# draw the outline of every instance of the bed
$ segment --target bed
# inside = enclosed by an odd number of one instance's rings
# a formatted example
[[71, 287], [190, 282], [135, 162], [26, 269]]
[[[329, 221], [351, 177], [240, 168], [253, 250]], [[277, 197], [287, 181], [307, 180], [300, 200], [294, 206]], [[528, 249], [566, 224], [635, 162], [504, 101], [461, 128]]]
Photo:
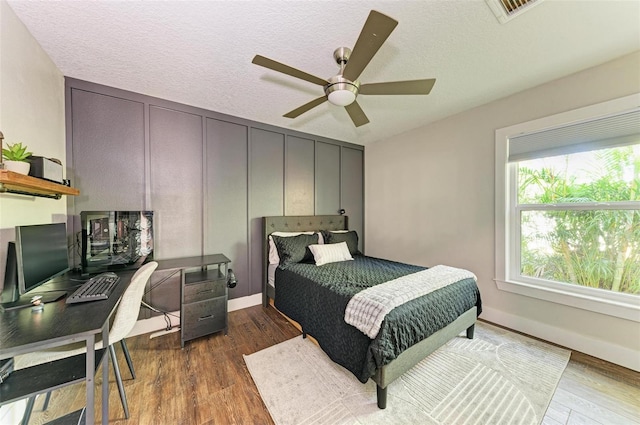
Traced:
[[[345, 322], [345, 311], [349, 312], [356, 294], [371, 286], [382, 288], [389, 283], [415, 276], [427, 275], [442, 266], [427, 268], [360, 255], [350, 238], [349, 247], [353, 260], [328, 263], [318, 267], [313, 260], [281, 261], [279, 266], [270, 265], [269, 252], [273, 251], [273, 242], [270, 249], [269, 236], [281, 232], [324, 232], [325, 237], [346, 240], [347, 236], [352, 237], [354, 232], [348, 232], [348, 217], [326, 215], [322, 216], [287, 216], [264, 217], [263, 303], [266, 308], [271, 298], [277, 310], [300, 325], [304, 336], [311, 335], [331, 359], [350, 371], [362, 382], [372, 379], [377, 384], [377, 403], [379, 408], [386, 409], [388, 385], [449, 340], [466, 330], [466, 338], [473, 338], [475, 321], [481, 310], [481, 302], [474, 276], [467, 271], [461, 278], [427, 295], [416, 297], [390, 310], [373, 334]], [[273, 237], [280, 244], [294, 239]]]

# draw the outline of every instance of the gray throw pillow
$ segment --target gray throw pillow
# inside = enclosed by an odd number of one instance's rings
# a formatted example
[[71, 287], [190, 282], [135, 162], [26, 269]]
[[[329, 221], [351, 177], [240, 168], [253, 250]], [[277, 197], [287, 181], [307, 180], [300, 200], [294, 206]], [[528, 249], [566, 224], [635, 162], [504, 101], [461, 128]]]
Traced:
[[360, 253], [358, 249], [358, 237], [357, 232], [352, 230], [347, 232], [339, 232], [323, 231], [324, 240], [326, 244], [331, 244], [343, 242], [346, 242], [349, 249], [349, 251], [352, 256]]
[[313, 256], [308, 246], [319, 242], [318, 233], [311, 235], [307, 235], [303, 234], [290, 237], [272, 236], [273, 239], [280, 258], [280, 265], [284, 266], [295, 263], [313, 261]]

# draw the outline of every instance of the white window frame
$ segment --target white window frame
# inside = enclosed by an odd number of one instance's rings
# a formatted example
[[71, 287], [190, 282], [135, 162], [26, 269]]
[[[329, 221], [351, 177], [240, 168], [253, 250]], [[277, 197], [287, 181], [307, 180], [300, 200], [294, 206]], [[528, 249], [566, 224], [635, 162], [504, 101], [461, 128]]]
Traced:
[[[625, 319], [640, 322], [640, 297], [598, 289], [560, 283], [528, 277], [521, 277], [518, 266], [520, 253], [520, 240], [515, 221], [519, 216], [520, 210], [514, 207], [517, 198], [516, 165], [508, 163], [508, 147], [509, 139], [515, 136], [536, 132], [573, 123], [584, 122], [608, 115], [613, 115], [631, 110], [640, 106], [640, 92], [629, 96], [515, 125], [496, 130], [495, 197], [495, 279], [498, 289], [539, 299]], [[625, 204], [619, 204], [611, 208], [617, 208]]]

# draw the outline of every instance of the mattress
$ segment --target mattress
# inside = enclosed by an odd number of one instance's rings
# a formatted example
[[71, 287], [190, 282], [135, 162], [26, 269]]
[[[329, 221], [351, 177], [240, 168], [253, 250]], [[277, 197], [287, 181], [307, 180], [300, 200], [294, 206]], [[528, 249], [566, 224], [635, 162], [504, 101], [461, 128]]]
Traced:
[[275, 273], [278, 266], [277, 264], [269, 264], [267, 270], [268, 278], [267, 282], [269, 286], [275, 287]]
[[424, 339], [451, 323], [462, 314], [474, 306], [481, 312], [480, 294], [474, 279], [465, 279], [408, 302], [392, 310], [386, 317], [376, 338], [372, 339], [344, 321], [345, 308], [352, 296], [368, 287], [424, 270], [426, 268], [356, 254], [354, 260], [327, 264], [319, 267], [314, 264], [299, 263], [277, 268], [275, 274], [277, 281], [275, 303], [276, 308], [302, 326], [304, 332], [314, 337], [332, 360], [351, 371], [361, 382], [365, 382], [374, 374], [376, 369], [388, 364], [407, 348]]

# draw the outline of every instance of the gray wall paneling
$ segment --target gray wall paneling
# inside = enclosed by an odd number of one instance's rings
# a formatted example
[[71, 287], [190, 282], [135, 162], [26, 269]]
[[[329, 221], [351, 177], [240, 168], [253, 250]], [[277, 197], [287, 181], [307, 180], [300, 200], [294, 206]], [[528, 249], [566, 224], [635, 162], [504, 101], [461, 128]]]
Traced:
[[250, 244], [251, 272], [250, 293], [261, 293], [262, 285], [262, 216], [282, 215], [284, 206], [284, 192], [283, 188], [284, 176], [284, 134], [260, 129], [252, 128], [250, 134], [250, 185], [249, 192]]
[[[266, 215], [336, 214], [341, 207], [346, 209], [354, 229], [363, 232], [363, 175], [355, 176], [355, 181], [348, 184], [342, 180], [362, 172], [363, 147], [272, 126], [93, 83], [67, 78], [67, 162], [75, 167], [67, 173], [81, 192], [81, 197], [68, 197], [69, 215], [77, 215], [81, 210], [153, 209], [156, 216], [155, 229], [156, 257], [160, 259], [222, 252], [230, 257], [239, 285], [229, 293], [231, 298], [260, 293], [262, 288], [262, 239], [261, 218]], [[162, 309], [177, 310], [179, 296], [178, 279], [174, 277], [156, 287], [144, 298]], [[166, 273], [156, 272], [149, 286], [162, 281]]]
[[74, 198], [75, 208], [72, 215], [79, 215], [81, 211], [104, 210], [107, 206], [114, 210], [141, 210], [144, 206], [145, 180], [144, 167], [145, 161], [144, 148], [144, 104], [142, 103], [81, 90], [71, 90], [71, 101], [73, 108], [71, 140], [72, 140], [73, 170], [72, 185], [80, 189], [81, 195]]
[[341, 205], [349, 219], [348, 224], [350, 229], [357, 231], [359, 238], [359, 247], [360, 251], [364, 252], [364, 156], [363, 151], [342, 146], [341, 151]]
[[205, 211], [204, 254], [225, 253], [232, 262], [231, 266], [239, 282], [236, 288], [229, 289], [229, 297], [233, 298], [250, 295], [248, 255], [247, 231], [248, 155], [248, 126], [207, 118], [206, 123]]
[[290, 136], [286, 140], [285, 169], [285, 215], [314, 215], [314, 173], [315, 169], [314, 158], [314, 140]]
[[338, 214], [340, 208], [340, 146], [322, 142], [316, 142], [315, 173], [315, 215], [327, 215]]
[[[163, 259], [201, 255], [203, 239], [203, 223], [202, 218], [203, 188], [202, 173], [203, 151], [202, 116], [162, 108], [151, 105], [149, 111], [150, 167], [151, 208], [154, 212], [154, 237], [157, 242], [154, 247], [154, 258]], [[163, 311], [176, 311], [180, 309], [179, 293], [180, 289], [179, 274], [167, 280], [160, 285], [155, 285], [158, 280], [164, 279], [164, 273], [158, 273], [150, 280], [150, 284], [156, 288], [148, 293], [149, 304]]]
[[203, 151], [202, 116], [151, 106], [149, 110], [150, 126], [150, 148], [151, 208], [154, 212], [154, 235], [160, 243], [154, 245], [154, 256], [163, 259], [201, 255], [203, 228], [202, 224], [203, 184], [202, 178], [203, 160]]

